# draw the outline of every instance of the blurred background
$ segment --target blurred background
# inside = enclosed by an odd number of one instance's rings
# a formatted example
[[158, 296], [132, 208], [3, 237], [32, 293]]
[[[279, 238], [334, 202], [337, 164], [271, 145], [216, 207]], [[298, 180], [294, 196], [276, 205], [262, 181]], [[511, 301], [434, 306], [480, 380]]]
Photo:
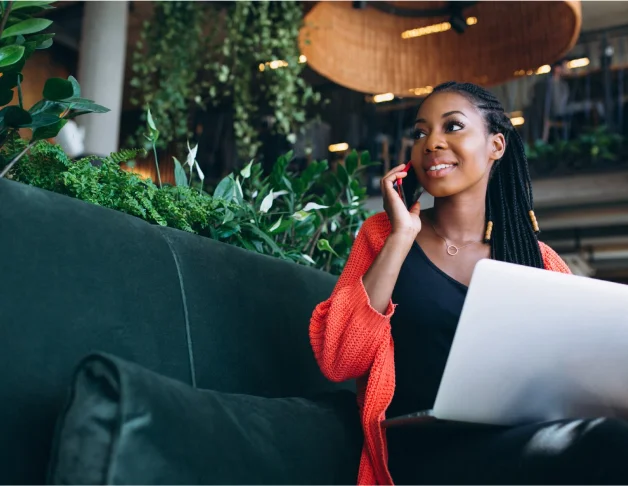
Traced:
[[[354, 149], [369, 151], [373, 160], [381, 161], [364, 172], [368, 209], [380, 210], [379, 179], [390, 167], [409, 160], [410, 134], [419, 101], [439, 83], [447, 80], [470, 81], [487, 86], [499, 97], [526, 142], [534, 185], [535, 205], [543, 240], [556, 249], [576, 273], [628, 284], [628, 135], [626, 71], [628, 64], [628, 3], [620, 1], [546, 2], [370, 2], [207, 2], [61, 1], [44, 14], [53, 21], [54, 45], [35, 52], [23, 70], [23, 104], [30, 106], [39, 99], [47, 78], [76, 76], [84, 96], [110, 109], [109, 113], [82, 117], [64, 127], [56, 138], [69, 156], [106, 155], [119, 149], [143, 147], [148, 107], [160, 132], [158, 150], [163, 181], [174, 182], [173, 157], [187, 151], [187, 144], [198, 145], [197, 159], [208, 186], [216, 185], [225, 175], [246, 165], [254, 156], [268, 172], [281, 153], [294, 150], [293, 169], [300, 172], [315, 160], [329, 159], [332, 169]], [[124, 165], [124, 169], [155, 180], [155, 165], [151, 155]]]

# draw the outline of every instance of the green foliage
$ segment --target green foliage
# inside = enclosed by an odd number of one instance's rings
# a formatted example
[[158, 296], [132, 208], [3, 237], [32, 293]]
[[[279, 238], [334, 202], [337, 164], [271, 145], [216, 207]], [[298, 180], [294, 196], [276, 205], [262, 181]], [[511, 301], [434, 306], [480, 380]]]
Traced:
[[110, 160], [115, 163], [120, 164], [126, 163], [135, 159], [139, 157], [146, 157], [146, 150], [142, 149], [125, 149], [118, 152], [112, 153], [109, 157]]
[[174, 162], [175, 166], [174, 171], [175, 178], [175, 182], [177, 186], [182, 186], [186, 187], [189, 186], [188, 179], [184, 168], [178, 160], [178, 159], [174, 158]]
[[330, 170], [327, 161], [315, 161], [299, 174], [290, 169], [291, 154], [280, 157], [276, 162], [270, 175], [263, 177], [261, 164], [252, 162], [236, 174], [231, 174], [222, 180], [215, 189], [213, 196], [235, 204], [235, 208], [226, 213], [220, 229], [222, 233], [234, 233], [230, 237], [233, 243], [251, 250], [273, 255], [338, 274], [343, 268], [354, 240], [354, 235], [368, 214], [363, 205], [366, 198], [366, 190], [361, 182], [361, 172], [371, 164], [367, 151], [359, 155], [354, 152], [348, 157], [356, 163], [346, 169], [339, 164], [337, 172]]
[[[210, 65], [217, 81], [210, 94], [217, 101], [233, 94], [234, 126], [238, 152], [242, 158], [254, 157], [260, 146], [258, 128], [261, 115], [270, 115], [275, 119], [275, 132], [293, 139], [306, 120], [306, 108], [309, 103], [320, 101], [320, 95], [314, 92], [300, 75], [305, 65], [299, 62], [300, 54], [298, 42], [299, 32], [303, 22], [303, 11], [300, 2], [278, 1], [236, 1], [226, 17], [226, 35], [222, 48], [222, 56], [215, 58]], [[283, 67], [271, 69], [272, 61], [281, 63]]]
[[[155, 122], [164, 135], [157, 141], [157, 146], [162, 148], [172, 141], [184, 142], [192, 136], [189, 121], [189, 113], [197, 98], [210, 87], [202, 81], [200, 72], [205, 68], [211, 35], [205, 35], [204, 28], [209, 27], [209, 31], [213, 32], [215, 22], [210, 14], [215, 10], [204, 2], [193, 2], [176, 1], [172, 2], [153, 2], [154, 10], [152, 18], [144, 23], [132, 60], [133, 77], [130, 82], [132, 90], [131, 101], [133, 105], [143, 107], [142, 121], [147, 122], [146, 108], [150, 108]], [[136, 146], [144, 143], [144, 127], [139, 127], [135, 136], [130, 140], [130, 144]]]
[[[234, 114], [234, 128], [238, 154], [243, 159], [254, 157], [261, 146], [259, 129], [263, 116], [271, 116], [275, 121], [272, 129], [293, 141], [306, 119], [305, 109], [309, 104], [318, 102], [320, 98], [301, 76], [304, 64], [299, 62], [300, 53], [298, 43], [299, 31], [303, 21], [301, 2], [281, 1], [277, 2], [242, 0], [237, 2], [155, 2], [153, 18], [145, 24], [133, 56], [133, 104], [152, 110], [155, 121], [163, 132], [157, 146], [163, 147], [172, 142], [182, 143], [191, 138], [190, 116], [196, 107], [206, 109], [210, 104], [231, 106]], [[137, 146], [144, 130], [141, 126], [132, 144]], [[285, 67], [270, 69], [271, 61], [282, 62]]]
[[[144, 151], [126, 151], [112, 154], [104, 159], [92, 157], [84, 158], [77, 161], [70, 161], [60, 147], [41, 140], [36, 143], [31, 150], [11, 172], [12, 179], [126, 213], [143, 219], [151, 223], [177, 228], [191, 232], [205, 234], [215, 218], [216, 207], [224, 204], [190, 190], [167, 186], [160, 190], [149, 180], [144, 180], [136, 174], [122, 170], [119, 161], [140, 155]], [[26, 143], [22, 140], [18, 139], [6, 144], [0, 154], [0, 167], [14, 156]]]
[[[31, 145], [27, 145], [9, 162], [5, 164], [4, 170], [0, 174], [0, 178], [39, 140], [56, 137], [68, 120], [87, 113], [104, 113], [110, 110], [80, 97], [80, 88], [76, 79], [71, 76], [67, 79], [53, 78], [46, 81], [43, 91], [43, 99], [27, 110], [23, 105], [21, 86], [23, 76], [21, 72], [26, 62], [35, 50], [50, 48], [54, 34], [40, 34], [51, 25], [51, 20], [33, 16], [51, 8], [52, 1], [24, 1], [22, 2], [0, 2], [1, 27], [0, 32], [0, 105], [5, 107], [0, 110], [0, 146], [7, 140], [12, 140], [19, 129], [28, 128], [32, 130]], [[16, 88], [18, 95], [18, 104], [6, 106], [14, 100], [13, 92]]]
[[550, 144], [538, 140], [531, 146], [526, 146], [526, 154], [532, 170], [541, 175], [551, 174], [561, 167], [572, 169], [584, 169], [588, 168], [595, 169], [601, 166], [610, 166], [614, 163], [622, 163], [628, 155], [628, 147], [623, 136], [612, 132], [604, 126], [588, 131], [573, 140], [559, 140]]
[[25, 48], [23, 46], [13, 45], [10, 45], [0, 48], [0, 69], [14, 64], [20, 60], [23, 56], [25, 52]]
[[[239, 172], [225, 177], [210, 195], [185, 185], [157, 187], [154, 183], [122, 169], [120, 163], [142, 154], [135, 151], [123, 151], [102, 159], [92, 157], [71, 162], [59, 147], [40, 140], [9, 173], [13, 179], [126, 213], [156, 224], [176, 228], [212, 238], [250, 250], [339, 274], [344, 266], [356, 232], [368, 214], [363, 206], [367, 191], [360, 182], [361, 173], [370, 163], [367, 153], [352, 153], [347, 169], [331, 171], [326, 161], [314, 161], [300, 175], [290, 169], [291, 153], [279, 158], [270, 176], [263, 176], [261, 164], [252, 162]], [[0, 151], [0, 168], [26, 147], [27, 142], [13, 136]]]
[[[58, 176], [70, 166], [70, 161], [59, 145], [53, 145], [42, 141], [34, 144], [30, 152], [21, 159], [20, 164], [15, 165], [10, 173], [12, 178], [47, 190], [64, 193]], [[13, 133], [0, 150], [0, 169], [4, 168], [15, 156], [27, 147], [28, 142], [20, 138], [17, 133]]]
[[49, 20], [40, 18], [31, 18], [26, 20], [20, 21], [11, 25], [6, 26], [1, 36], [2, 39], [20, 35], [24, 36], [28, 34], [33, 34], [41, 31], [49, 27], [53, 22]]

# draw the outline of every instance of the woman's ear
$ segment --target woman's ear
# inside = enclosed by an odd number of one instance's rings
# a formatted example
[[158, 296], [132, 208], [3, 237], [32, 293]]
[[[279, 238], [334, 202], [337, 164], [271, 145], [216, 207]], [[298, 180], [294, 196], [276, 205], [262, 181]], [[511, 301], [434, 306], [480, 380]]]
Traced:
[[496, 161], [502, 158], [504, 154], [506, 147], [506, 143], [504, 135], [500, 133], [491, 135], [490, 146], [491, 150], [489, 155], [490, 161]]

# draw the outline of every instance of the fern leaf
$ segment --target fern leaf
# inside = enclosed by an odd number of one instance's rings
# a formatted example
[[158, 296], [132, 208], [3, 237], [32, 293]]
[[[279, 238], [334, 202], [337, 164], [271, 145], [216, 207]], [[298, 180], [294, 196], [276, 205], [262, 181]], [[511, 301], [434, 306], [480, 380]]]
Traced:
[[137, 158], [138, 156], [145, 157], [147, 153], [145, 149], [123, 149], [123, 150], [116, 152], [111, 153], [106, 159], [111, 162], [118, 164], [121, 164]]

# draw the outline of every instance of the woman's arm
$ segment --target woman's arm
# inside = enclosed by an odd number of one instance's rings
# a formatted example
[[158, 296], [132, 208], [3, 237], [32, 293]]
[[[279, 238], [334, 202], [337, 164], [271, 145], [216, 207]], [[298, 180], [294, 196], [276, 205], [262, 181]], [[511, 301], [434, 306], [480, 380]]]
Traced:
[[410, 236], [392, 234], [387, 238], [383, 247], [362, 279], [365, 290], [369, 297], [371, 306], [380, 313], [384, 313], [388, 306], [402, 265], [413, 243], [414, 239]]
[[324, 375], [330, 380], [339, 382], [365, 375], [372, 365], [378, 348], [382, 342], [390, 341], [390, 319], [394, 311], [391, 295], [402, 264], [414, 241], [408, 236], [390, 235], [390, 224], [384, 212], [368, 219], [359, 232], [346, 265], [330, 298], [317, 306], [310, 321], [310, 341], [317, 361]]

